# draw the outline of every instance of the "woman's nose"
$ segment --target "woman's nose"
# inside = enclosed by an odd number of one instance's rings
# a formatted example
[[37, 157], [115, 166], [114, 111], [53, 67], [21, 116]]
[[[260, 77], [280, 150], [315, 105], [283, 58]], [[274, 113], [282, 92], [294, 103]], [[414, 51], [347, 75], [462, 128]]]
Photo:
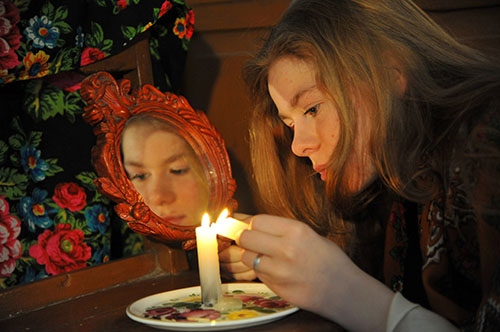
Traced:
[[304, 127], [295, 125], [293, 138], [291, 146], [292, 151], [296, 156], [301, 157], [306, 157], [310, 155], [310, 153], [316, 149], [318, 145], [318, 141], [315, 137], [310, 127]]
[[150, 204], [157, 206], [166, 205], [172, 204], [176, 199], [177, 196], [174, 189], [167, 179], [162, 178], [158, 178], [151, 182], [150, 197]]

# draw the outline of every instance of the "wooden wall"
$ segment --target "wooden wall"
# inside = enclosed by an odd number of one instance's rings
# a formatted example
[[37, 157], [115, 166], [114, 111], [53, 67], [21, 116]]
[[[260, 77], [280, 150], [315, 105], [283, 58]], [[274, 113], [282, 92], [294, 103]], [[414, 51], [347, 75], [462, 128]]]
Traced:
[[432, 18], [459, 41], [465, 44], [480, 50], [494, 57], [500, 61], [500, 0], [416, 0], [416, 3], [428, 13], [431, 18]]
[[195, 15], [195, 31], [190, 44], [185, 71], [182, 93], [194, 108], [204, 110], [213, 124], [225, 140], [232, 164], [233, 176], [237, 182], [238, 188], [235, 196], [239, 203], [239, 212], [255, 212], [251, 191], [249, 185], [251, 170], [248, 146], [248, 119], [251, 102], [247, 97], [241, 74], [242, 66], [258, 48], [265, 33], [278, 19], [291, 0], [241, 0], [237, 1], [221, 0], [192, 0], [187, 3], [193, 8]]
[[[212, 122], [224, 138], [231, 157], [234, 176], [239, 186], [236, 196], [240, 204], [240, 212], [255, 212], [249, 185], [251, 170], [248, 146], [248, 119], [251, 102], [246, 95], [244, 85], [240, 75], [242, 66], [258, 48], [266, 32], [278, 19], [291, 0], [188, 0], [188, 4], [193, 8], [195, 15], [195, 30], [188, 53], [183, 86], [183, 93], [194, 107], [205, 111]], [[481, 49], [496, 56], [500, 56], [500, 0], [417, 0], [418, 4], [432, 16], [438, 23], [464, 43]]]

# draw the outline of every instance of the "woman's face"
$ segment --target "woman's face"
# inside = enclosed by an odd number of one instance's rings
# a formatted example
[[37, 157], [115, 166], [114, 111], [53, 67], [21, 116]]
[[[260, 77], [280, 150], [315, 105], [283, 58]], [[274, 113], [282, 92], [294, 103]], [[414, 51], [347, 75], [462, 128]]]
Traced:
[[136, 124], [124, 130], [122, 142], [122, 150], [125, 169], [129, 178], [146, 203], [152, 211], [164, 220], [176, 225], [185, 226], [200, 225], [202, 214], [208, 209], [208, 190], [198, 171], [201, 167], [186, 141], [177, 135], [162, 129], [154, 129], [150, 126], [142, 124]]
[[[309, 158], [315, 171], [320, 174], [322, 181], [326, 179], [326, 169], [339, 140], [340, 130], [339, 116], [335, 105], [327, 95], [321, 91], [316, 80], [316, 69], [313, 64], [290, 56], [280, 58], [271, 65], [268, 78], [268, 89], [271, 97], [278, 110], [279, 115], [285, 125], [293, 130], [292, 152], [299, 157], [305, 157]], [[349, 159], [346, 166], [349, 190], [355, 192], [360, 190], [373, 180], [375, 173], [375, 168], [371, 159], [366, 152], [369, 135], [368, 122], [366, 118], [362, 118], [359, 114], [366, 114], [363, 103], [356, 103], [361, 105], [358, 114], [358, 127], [353, 155]]]

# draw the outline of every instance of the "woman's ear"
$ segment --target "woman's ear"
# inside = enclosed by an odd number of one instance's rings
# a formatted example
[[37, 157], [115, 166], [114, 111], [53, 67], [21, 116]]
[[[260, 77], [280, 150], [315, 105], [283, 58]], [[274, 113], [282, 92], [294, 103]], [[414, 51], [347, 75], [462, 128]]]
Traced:
[[388, 62], [388, 67], [390, 71], [391, 77], [395, 85], [396, 90], [401, 96], [405, 93], [407, 86], [407, 78], [405, 72], [401, 63], [394, 55], [389, 52], [386, 52], [386, 58]]
[[395, 73], [395, 77], [396, 91], [401, 95], [403, 95], [405, 93], [407, 85], [407, 80], [406, 76], [402, 70], [398, 68], [394, 68]]

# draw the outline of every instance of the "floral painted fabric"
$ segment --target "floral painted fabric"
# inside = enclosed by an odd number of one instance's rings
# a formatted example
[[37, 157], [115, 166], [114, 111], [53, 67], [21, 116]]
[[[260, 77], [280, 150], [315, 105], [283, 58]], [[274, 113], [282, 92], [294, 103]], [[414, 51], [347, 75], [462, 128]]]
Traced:
[[113, 209], [114, 203], [96, 191], [93, 181], [96, 177], [90, 155], [95, 139], [92, 129], [82, 118], [84, 103], [78, 91], [83, 76], [78, 72], [79, 68], [120, 52], [133, 42], [135, 38], [148, 30], [155, 85], [163, 91], [175, 91], [179, 89], [188, 45], [193, 32], [194, 15], [186, 3], [178, 0], [0, 0], [0, 256], [0, 289], [98, 264], [114, 259], [139, 253], [142, 249], [142, 237], [128, 229], [125, 223], [118, 218]]
[[384, 270], [386, 284], [395, 291], [399, 291], [410, 300], [431, 309], [451, 321], [465, 331], [498, 331], [500, 324], [500, 190], [498, 182], [494, 183], [491, 179], [498, 179], [500, 167], [498, 158], [476, 159], [475, 156], [487, 155], [491, 156], [500, 155], [500, 109], [497, 104], [477, 123], [460, 131], [464, 134], [453, 150], [446, 187], [433, 200], [419, 206], [405, 202], [395, 202], [387, 225]]

